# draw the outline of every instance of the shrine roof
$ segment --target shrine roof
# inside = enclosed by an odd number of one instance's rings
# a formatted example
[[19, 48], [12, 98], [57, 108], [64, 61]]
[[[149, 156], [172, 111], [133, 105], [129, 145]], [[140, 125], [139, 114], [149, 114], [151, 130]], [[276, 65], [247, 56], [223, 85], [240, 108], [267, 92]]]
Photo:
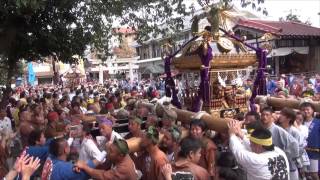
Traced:
[[239, 27], [244, 27], [252, 29], [261, 31], [265, 33], [271, 33], [275, 35], [282, 36], [303, 36], [320, 37], [320, 28], [319, 28], [304, 24], [295, 22], [283, 21], [276, 21], [256, 20], [250, 20], [240, 19], [237, 24], [234, 28]]

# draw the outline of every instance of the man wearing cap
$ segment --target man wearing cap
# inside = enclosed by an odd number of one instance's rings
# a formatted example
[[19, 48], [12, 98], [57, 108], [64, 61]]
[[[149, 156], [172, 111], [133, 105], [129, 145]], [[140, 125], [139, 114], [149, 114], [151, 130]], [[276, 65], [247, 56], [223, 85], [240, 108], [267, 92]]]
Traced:
[[116, 119], [119, 120], [127, 120], [130, 114], [129, 111], [128, 111], [124, 109], [119, 109], [119, 110], [116, 114]]
[[57, 136], [63, 135], [65, 133], [65, 129], [66, 127], [63, 122], [60, 122], [59, 119], [59, 115], [58, 113], [53, 111], [53, 112], [48, 113], [47, 117], [48, 121], [48, 123], [47, 127], [45, 131], [45, 134], [46, 138], [53, 138]]
[[94, 140], [90, 133], [91, 133], [91, 129], [90, 124], [85, 122], [82, 126], [80, 141], [81, 141], [79, 156], [79, 160], [85, 161], [97, 159], [99, 161], [103, 161], [106, 155], [106, 152], [104, 151], [100, 151], [97, 146], [97, 145]]
[[180, 149], [179, 143], [181, 139], [181, 132], [179, 128], [175, 126], [173, 126], [167, 130], [163, 132], [164, 135], [162, 141], [161, 140], [161, 145], [160, 147], [166, 152], [169, 162], [174, 162], [176, 159], [177, 161], [178, 153]]
[[162, 129], [166, 130], [170, 129], [176, 120], [177, 119], [177, 115], [176, 112], [171, 109], [170, 108], [165, 106], [164, 111], [164, 113], [162, 119]]
[[[141, 119], [137, 117], [132, 116], [130, 117], [129, 118], [129, 124], [128, 122], [129, 133], [123, 138], [125, 139], [129, 139], [135, 137], [139, 138], [143, 137], [143, 133], [141, 129], [142, 120]], [[139, 169], [143, 169], [144, 165], [143, 160], [146, 158], [147, 154], [145, 151], [141, 151], [143, 152], [138, 152], [130, 153], [130, 156], [131, 158], [134, 162], [138, 170]]]
[[147, 130], [146, 134], [144, 135], [142, 139], [141, 144], [142, 149], [146, 149], [147, 152], [150, 157], [150, 161], [148, 161], [148, 158], [146, 158], [147, 162], [146, 162], [143, 174], [143, 179], [148, 180], [152, 179], [159, 180], [163, 180], [164, 176], [161, 172], [161, 168], [166, 164], [169, 162], [164, 152], [161, 151], [158, 146], [159, 140], [159, 133], [157, 129], [153, 126], [150, 126]]
[[[253, 131], [250, 136], [249, 140], [242, 134], [241, 130], [241, 126], [239, 122], [235, 121], [231, 121], [228, 123], [230, 140], [229, 144], [231, 152], [233, 153], [237, 161], [246, 172], [247, 174], [247, 180], [268, 180], [272, 179], [283, 180], [290, 180], [289, 168], [289, 164], [286, 155], [282, 150], [277, 147], [273, 145], [271, 133], [269, 130], [262, 128], [258, 128]], [[252, 151], [247, 150], [247, 149], [242, 142], [248, 143], [250, 142], [250, 146]], [[241, 140], [239, 137], [243, 137], [243, 142]]]
[[136, 114], [136, 116], [143, 120], [146, 120], [147, 117], [150, 112], [148, 108], [144, 106], [139, 106], [141, 107], [137, 107]]
[[129, 133], [123, 138], [125, 139], [129, 139], [133, 137], [142, 137], [143, 133], [142, 134], [141, 128], [142, 120], [140, 118], [134, 117], [130, 117], [129, 120], [128, 125]]
[[129, 111], [130, 112], [134, 110], [135, 109], [135, 105], [137, 101], [135, 98], [130, 97], [126, 100], [126, 104], [125, 109]]
[[101, 135], [103, 136], [99, 145], [100, 145], [100, 147], [105, 145], [105, 143], [111, 143], [113, 142], [115, 138], [120, 139], [122, 139], [121, 135], [116, 132], [112, 129], [113, 123], [113, 121], [109, 119], [104, 116], [97, 116], [97, 119], [99, 123], [99, 127]]
[[89, 166], [88, 165], [88, 164], [83, 161], [79, 161], [74, 165], [78, 168], [83, 170], [93, 178], [99, 180], [137, 180], [138, 178], [135, 168], [135, 166], [133, 162], [128, 154], [129, 153], [129, 149], [127, 144], [125, 140], [119, 139], [115, 139], [111, 145], [107, 147], [108, 149], [108, 160], [112, 161], [113, 166], [112, 168], [106, 171], [107, 170], [101, 170], [95, 169]]
[[147, 130], [149, 128], [147, 127], [153, 126], [157, 126], [158, 119], [157, 115], [153, 114], [149, 114], [147, 117], [146, 121], [145, 122], [145, 126]]

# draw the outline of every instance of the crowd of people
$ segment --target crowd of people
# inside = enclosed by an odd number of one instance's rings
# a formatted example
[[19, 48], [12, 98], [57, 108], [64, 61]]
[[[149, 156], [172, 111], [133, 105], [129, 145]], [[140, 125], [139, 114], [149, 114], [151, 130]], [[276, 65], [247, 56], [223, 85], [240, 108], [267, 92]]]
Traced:
[[310, 98], [315, 101], [320, 101], [320, 75], [318, 74], [313, 75], [315, 76], [307, 77], [303, 74], [299, 75], [292, 75], [294, 74], [287, 75], [283, 74], [278, 78], [270, 78], [270, 75], [267, 74], [267, 90], [268, 94], [283, 98]]
[[[320, 121], [316, 116], [313, 105], [307, 102], [301, 104], [299, 110], [284, 108], [277, 113], [270, 107], [264, 107], [259, 111], [249, 111], [243, 117], [238, 116], [234, 119], [227, 119], [228, 131], [214, 132], [208, 128], [208, 124], [198, 116], [194, 117], [189, 124], [177, 122], [177, 114], [167, 103], [168, 99], [164, 95], [164, 83], [158, 82], [149, 84], [147, 88], [138, 84], [111, 80], [102, 85], [90, 85], [86, 84], [71, 88], [58, 87], [54, 86], [42, 86], [18, 88], [7, 91], [7, 99], [3, 98], [4, 103], [0, 108], [0, 132], [1, 136], [0, 155], [0, 177], [7, 180], [16, 179], [67, 180], [77, 179], [146, 180], [158, 179], [233, 180], [293, 180], [306, 179], [319, 180], [320, 138]], [[277, 81], [267, 80], [268, 94], [284, 97], [305, 97], [309, 89], [312, 98], [317, 98], [320, 88], [320, 78], [317, 74], [314, 79], [307, 80], [303, 77], [282, 77]], [[165, 111], [161, 117], [156, 113], [154, 107], [136, 103], [142, 100], [149, 103], [162, 103]], [[138, 149], [132, 149], [133, 144], [138, 145]], [[250, 84], [246, 83], [246, 88], [250, 88]]]

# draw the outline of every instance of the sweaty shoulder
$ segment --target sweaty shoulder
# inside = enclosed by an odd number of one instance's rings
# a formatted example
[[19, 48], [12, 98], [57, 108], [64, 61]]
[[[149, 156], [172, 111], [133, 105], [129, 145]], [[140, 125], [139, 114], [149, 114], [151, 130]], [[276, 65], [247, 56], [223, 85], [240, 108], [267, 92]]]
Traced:
[[135, 168], [134, 163], [130, 157], [128, 155], [123, 162], [121, 164], [117, 165], [116, 170], [117, 171], [119, 176], [126, 176], [124, 177], [122, 178], [124, 179], [137, 179], [137, 175], [135, 171]]
[[192, 173], [195, 177], [195, 180], [209, 180], [210, 175], [209, 174], [207, 170], [200, 166], [196, 164], [190, 163], [189, 166], [190, 170], [191, 168]]
[[206, 150], [207, 149], [215, 149], [213, 150], [217, 149], [217, 148], [213, 141], [210, 139], [206, 137], [204, 137], [203, 142], [204, 143], [205, 143]]
[[166, 164], [167, 162], [168, 164], [168, 160], [166, 155], [160, 150], [155, 154], [154, 160], [155, 158], [156, 163], [158, 166], [162, 166]]

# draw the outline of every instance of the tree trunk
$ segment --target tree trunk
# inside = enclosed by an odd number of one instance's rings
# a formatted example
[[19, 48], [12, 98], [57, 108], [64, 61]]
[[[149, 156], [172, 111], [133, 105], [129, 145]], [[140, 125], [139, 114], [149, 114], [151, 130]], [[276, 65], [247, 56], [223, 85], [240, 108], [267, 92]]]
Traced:
[[56, 66], [57, 56], [54, 55], [52, 59], [52, 65], [54, 74], [53, 79], [53, 81], [54, 85], [58, 85], [60, 83], [59, 72], [57, 70]]
[[3, 96], [1, 102], [1, 107], [7, 107], [5, 106], [9, 103], [10, 93], [12, 92], [11, 88], [12, 76], [13, 78], [16, 72], [17, 66], [17, 62], [18, 62], [16, 58], [8, 57], [8, 68], [6, 80], [6, 88], [3, 94]]
[[17, 66], [17, 61], [14, 59], [8, 59], [8, 64], [7, 79], [6, 86], [9, 87], [11, 87], [12, 80], [12, 76], [13, 78], [16, 72]]

